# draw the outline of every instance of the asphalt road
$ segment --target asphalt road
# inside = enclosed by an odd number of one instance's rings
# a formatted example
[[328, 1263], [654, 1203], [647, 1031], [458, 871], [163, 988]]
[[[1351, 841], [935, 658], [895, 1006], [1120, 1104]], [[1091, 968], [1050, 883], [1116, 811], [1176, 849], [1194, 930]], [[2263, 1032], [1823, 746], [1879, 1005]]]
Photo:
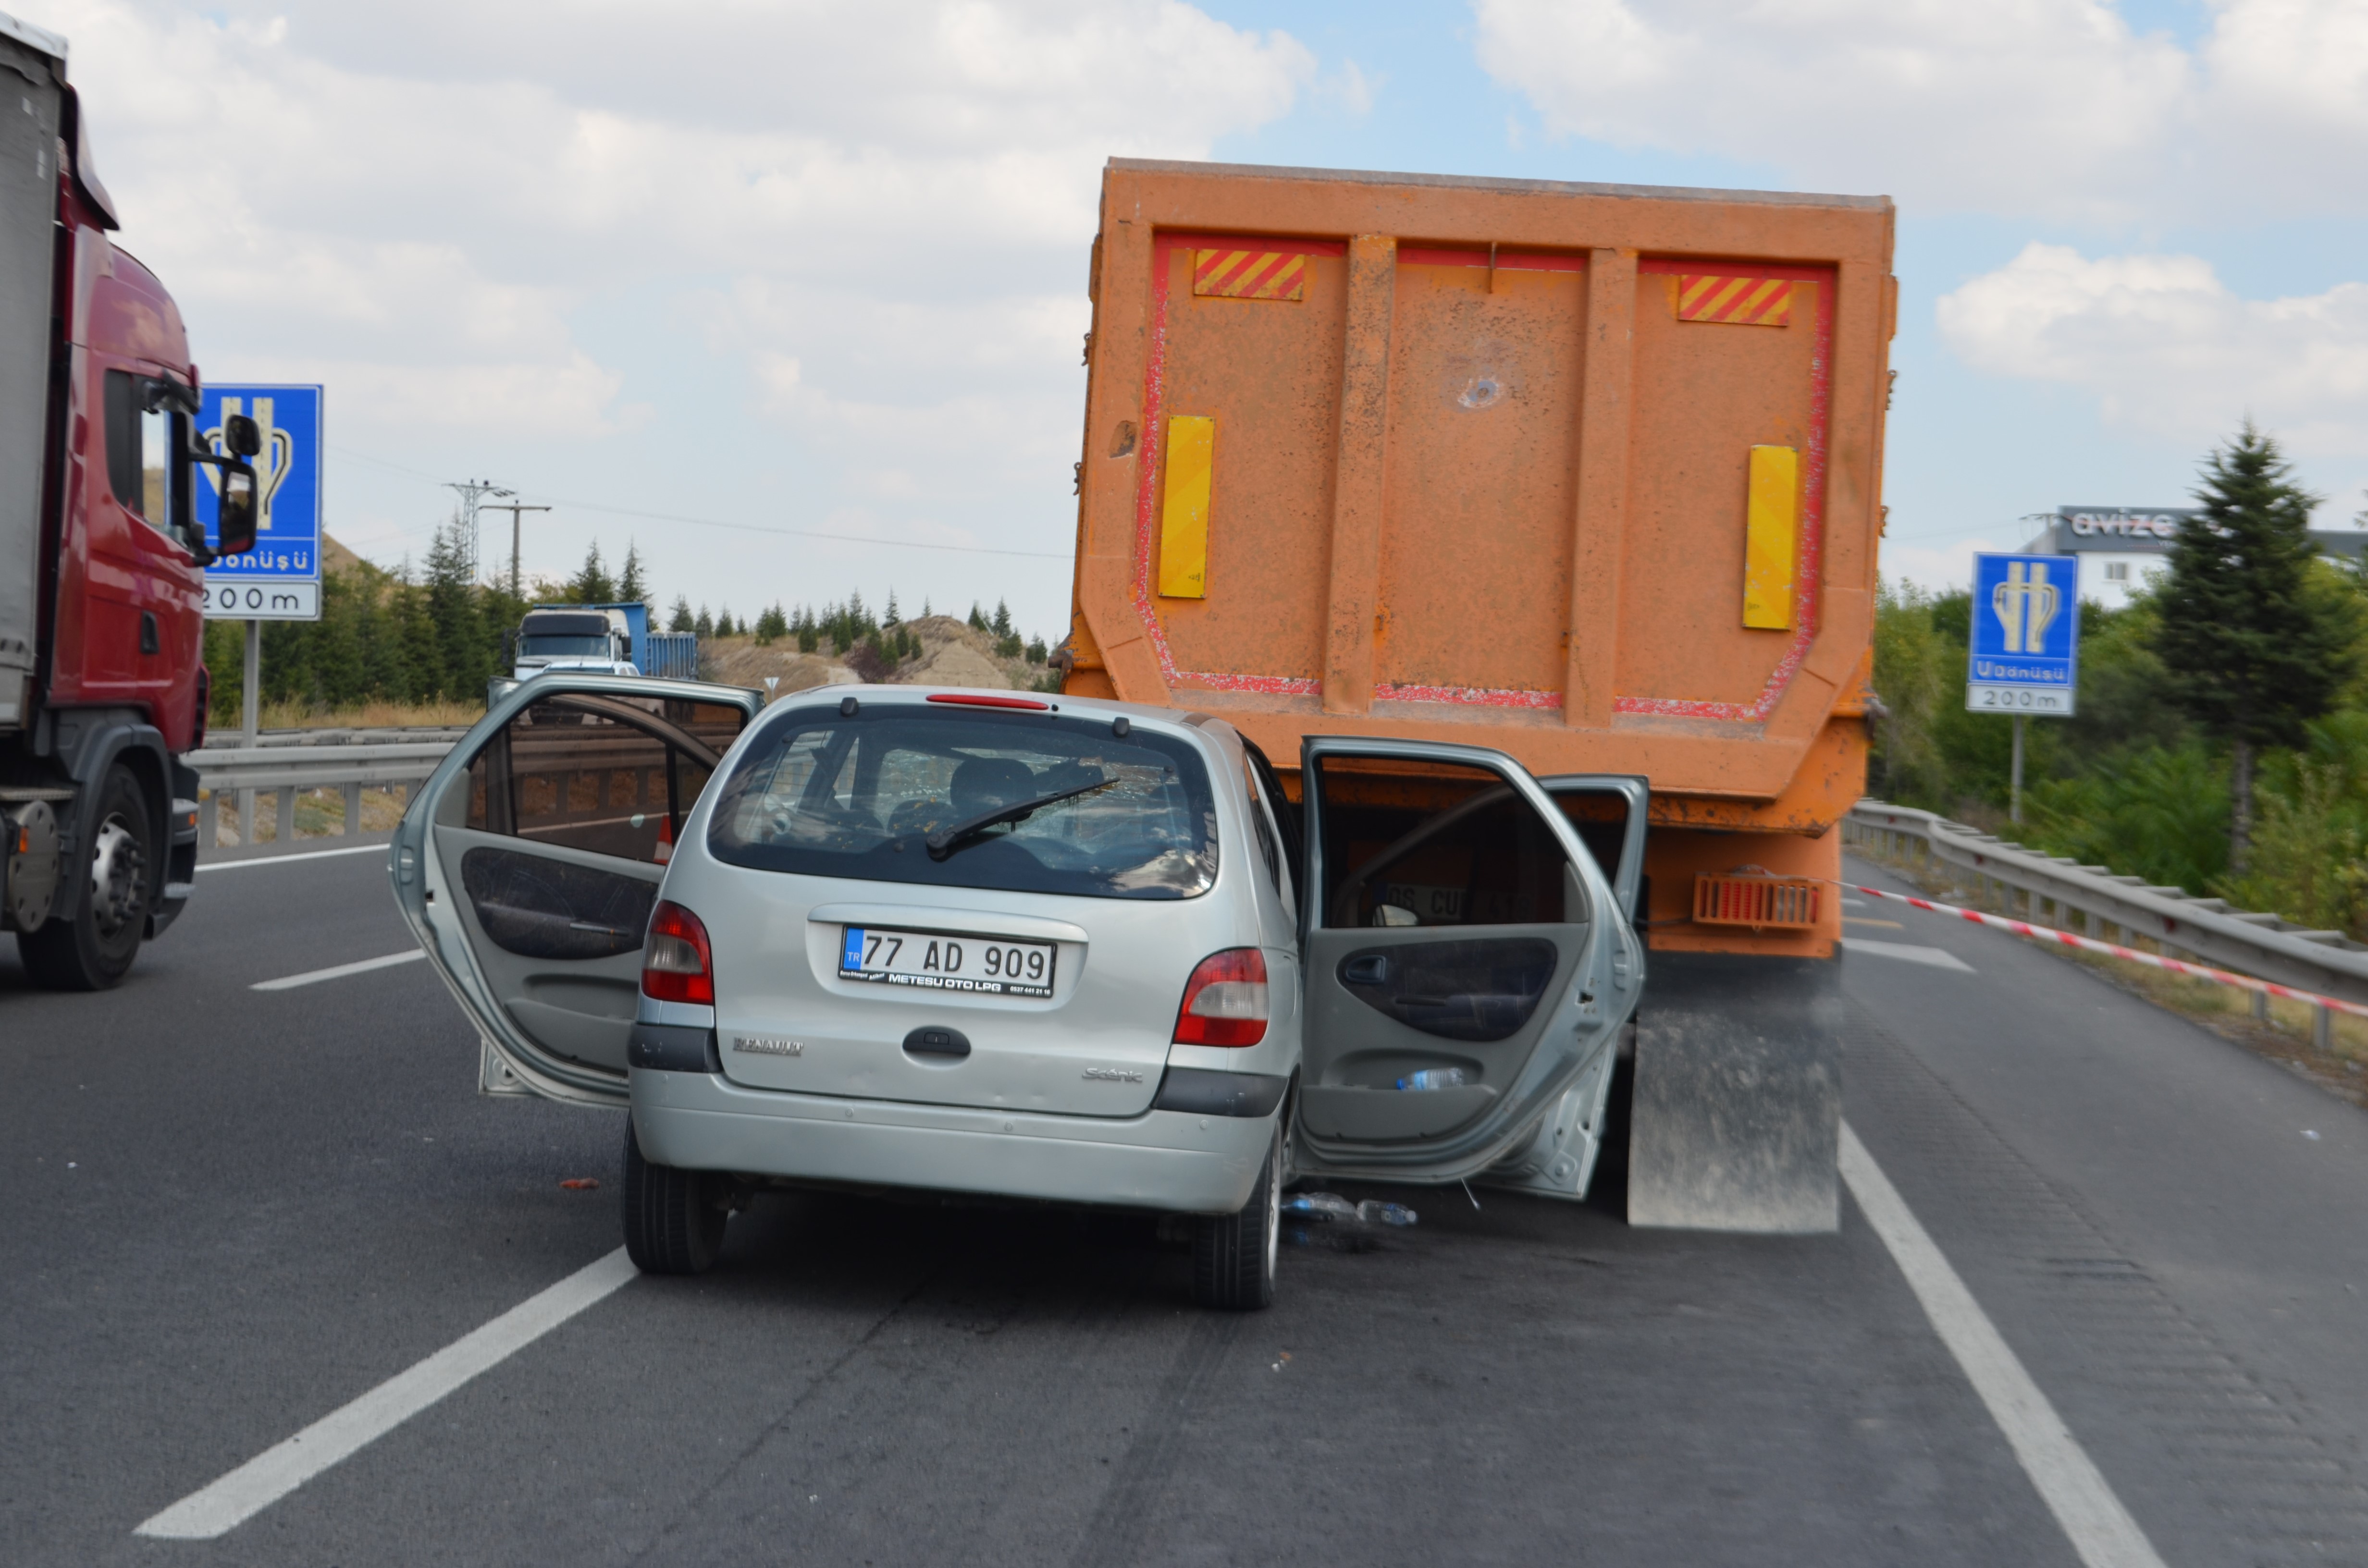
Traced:
[[[408, 945], [374, 855], [218, 871], [120, 991], [92, 997], [34, 994], [0, 947], [0, 1562], [9, 1564], [746, 1563], [2074, 1563], [2075, 1549], [1883, 1244], [1853, 1205], [1832, 1238], [1737, 1238], [1627, 1229], [1614, 1190], [1577, 1207], [1498, 1194], [1398, 1190], [1421, 1224], [1379, 1234], [1316, 1232], [1285, 1251], [1279, 1305], [1249, 1318], [1200, 1313], [1186, 1302], [1186, 1259], [1147, 1227], [1054, 1214], [769, 1197], [735, 1221], [723, 1267], [699, 1281], [636, 1279], [215, 1540], [149, 1540], [134, 1526], [615, 1247], [621, 1117], [476, 1096], [474, 1036], [426, 966], [413, 962], [271, 994], [253, 983], [401, 951]], [[1946, 952], [1962, 969], [1861, 949], [1849, 959], [1848, 1120], [2167, 1563], [2367, 1562], [2368, 1119], [2302, 1082], [2013, 939], [1919, 913], [1855, 908], [1851, 936]]]

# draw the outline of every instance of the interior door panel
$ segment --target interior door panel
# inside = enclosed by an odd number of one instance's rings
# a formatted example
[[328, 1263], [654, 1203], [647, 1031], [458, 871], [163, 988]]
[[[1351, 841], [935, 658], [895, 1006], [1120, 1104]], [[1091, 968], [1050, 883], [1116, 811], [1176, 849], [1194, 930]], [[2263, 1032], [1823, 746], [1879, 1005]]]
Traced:
[[[643, 937], [665, 869], [548, 844], [533, 844], [469, 829], [445, 827], [437, 837], [450, 884], [461, 887], [471, 947], [486, 984], [516, 1026], [535, 1043], [568, 1059], [621, 1073], [638, 1000]], [[642, 910], [638, 927], [619, 926], [636, 902]]]
[[[643, 942], [678, 835], [721, 758], [758, 706], [754, 694], [692, 683], [595, 676], [539, 678], [501, 701], [425, 789], [397, 834], [396, 893], [494, 1051], [536, 1091], [586, 1103], [623, 1103], [629, 1036], [639, 1007]], [[433, 864], [437, 876], [414, 881], [415, 856]]]
[[1363, 1167], [1445, 1179], [1476, 1172], [1532, 1134], [1540, 1118], [1610, 1044], [1627, 1006], [1610, 997], [1605, 917], [1619, 926], [1618, 905], [1575, 826], [1512, 759], [1477, 747], [1319, 738], [1305, 744], [1302, 770], [1308, 927], [1303, 936], [1304, 1021], [1298, 1133], [1315, 1161], [1348, 1173]]

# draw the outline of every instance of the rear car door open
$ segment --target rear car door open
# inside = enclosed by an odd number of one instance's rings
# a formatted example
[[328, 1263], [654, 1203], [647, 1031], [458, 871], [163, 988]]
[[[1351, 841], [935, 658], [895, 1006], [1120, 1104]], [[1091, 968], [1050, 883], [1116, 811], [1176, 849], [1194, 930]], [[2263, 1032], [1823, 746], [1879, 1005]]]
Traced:
[[727, 748], [760, 706], [757, 694], [733, 687], [621, 676], [549, 675], [499, 698], [414, 799], [396, 835], [392, 869], [397, 901], [431, 959], [479, 1028], [486, 1047], [483, 1087], [528, 1089], [566, 1101], [622, 1106], [627, 1102], [627, 1040], [635, 1017], [645, 928], [677, 835]]
[[1302, 939], [1306, 1009], [1294, 1152], [1301, 1171], [1445, 1181], [1486, 1175], [1570, 1197], [1583, 1190], [1616, 1040], [1641, 990], [1641, 954], [1624, 913], [1573, 824], [1524, 769], [1502, 754], [1479, 747], [1316, 737], [1302, 746], [1305, 876]]

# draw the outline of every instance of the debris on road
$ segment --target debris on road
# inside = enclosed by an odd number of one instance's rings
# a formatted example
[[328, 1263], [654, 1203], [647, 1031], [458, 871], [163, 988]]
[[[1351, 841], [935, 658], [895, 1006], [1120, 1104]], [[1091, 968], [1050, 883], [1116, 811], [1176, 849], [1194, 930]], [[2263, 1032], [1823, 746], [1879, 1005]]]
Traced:
[[600, 1184], [597, 1178], [586, 1177], [562, 1179], [559, 1185], [562, 1188], [567, 1190], [591, 1190], [598, 1188]]
[[1406, 1227], [1418, 1222], [1416, 1211], [1395, 1203], [1372, 1199], [1354, 1203], [1336, 1194], [1322, 1192], [1297, 1194], [1284, 1199], [1281, 1207], [1285, 1213], [1316, 1222], [1328, 1223], [1337, 1220], [1358, 1223]]

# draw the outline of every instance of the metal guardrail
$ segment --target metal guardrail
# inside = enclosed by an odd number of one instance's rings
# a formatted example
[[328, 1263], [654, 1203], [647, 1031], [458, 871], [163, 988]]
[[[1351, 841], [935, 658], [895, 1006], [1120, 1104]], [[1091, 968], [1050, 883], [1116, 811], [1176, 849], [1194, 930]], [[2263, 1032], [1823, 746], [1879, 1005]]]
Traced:
[[[2044, 905], [2055, 906], [2054, 924], [2071, 930], [2070, 916], [2078, 914], [2089, 936], [2115, 939], [2116, 933], [2149, 938], [2169, 954], [2350, 1002], [2368, 1004], [2368, 948], [2340, 932], [2306, 929], [2269, 914], [2236, 911], [2220, 898], [2196, 898], [2177, 888], [2146, 885], [2145, 880], [2017, 846], [1932, 812], [1866, 800], [1843, 823], [1844, 842], [1914, 861], [1996, 897], [2007, 913], [2016, 913], [2014, 895], [2022, 896], [2021, 919], [2044, 924]], [[2314, 1006], [2314, 1041], [2321, 1051], [2331, 1045], [2332, 1013]], [[2267, 1017], [2267, 997], [2254, 994], [2255, 1017]]]
[[234, 795], [243, 847], [255, 846], [256, 795], [267, 791], [276, 796], [276, 834], [266, 846], [268, 852], [286, 852], [301, 847], [296, 833], [297, 798], [317, 789], [340, 789], [344, 797], [344, 837], [359, 836], [363, 791], [389, 786], [415, 786], [428, 778], [465, 730], [408, 731], [294, 732], [298, 735], [339, 737], [289, 741], [268, 734], [259, 746], [207, 746], [187, 756], [198, 771], [205, 795], [199, 803], [199, 844], [201, 858], [216, 851], [219, 836], [221, 801], [225, 795]]

